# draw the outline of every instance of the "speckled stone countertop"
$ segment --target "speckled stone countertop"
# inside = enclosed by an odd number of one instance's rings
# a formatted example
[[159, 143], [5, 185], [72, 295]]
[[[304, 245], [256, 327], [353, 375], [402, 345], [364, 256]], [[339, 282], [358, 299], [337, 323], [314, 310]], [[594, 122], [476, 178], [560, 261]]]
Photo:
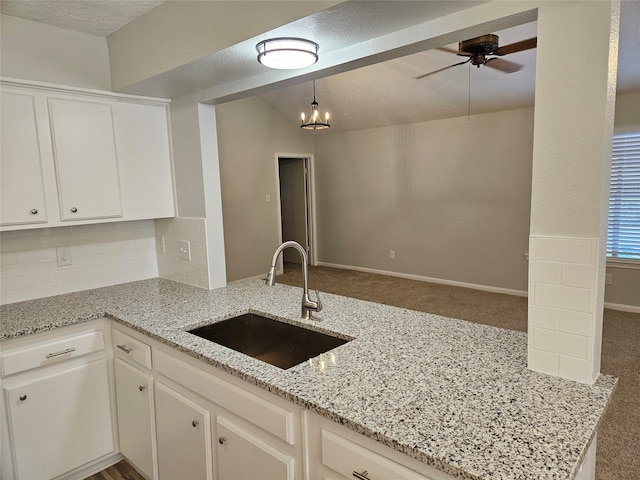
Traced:
[[[523, 333], [323, 293], [322, 322], [299, 320], [302, 289], [279, 284], [269, 288], [260, 280], [247, 280], [230, 283], [227, 287], [209, 291], [161, 279], [154, 279], [7, 305], [0, 307], [0, 339], [10, 339], [106, 316], [237, 376], [374, 439], [459, 479], [573, 479], [617, 382], [612, 376], [601, 376], [594, 385], [589, 386], [526, 370], [527, 336]], [[187, 333], [188, 329], [231, 317], [251, 310], [284, 321], [306, 323], [311, 328], [355, 339], [311, 361], [283, 370]]]

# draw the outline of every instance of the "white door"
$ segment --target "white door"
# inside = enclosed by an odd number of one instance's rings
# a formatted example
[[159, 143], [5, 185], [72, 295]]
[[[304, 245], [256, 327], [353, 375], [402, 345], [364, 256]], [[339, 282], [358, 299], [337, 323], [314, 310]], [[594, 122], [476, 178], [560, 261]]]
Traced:
[[16, 462], [17, 478], [26, 479], [46, 479], [55, 477], [114, 451], [107, 360], [102, 359], [81, 366], [4, 389]]
[[117, 217], [122, 216], [122, 211], [112, 112], [111, 105], [106, 103], [56, 98], [49, 98], [49, 107], [54, 155], [58, 183], [61, 219], [66, 220]]
[[10, 225], [47, 222], [47, 216], [41, 154], [37, 127], [34, 96], [27, 94], [2, 92], [0, 110], [1, 115], [0, 164], [1, 197], [0, 202], [0, 225]]
[[269, 445], [263, 441], [222, 416], [218, 416], [217, 423], [218, 476], [216, 480], [294, 480], [294, 459]]
[[154, 464], [154, 422], [152, 392], [152, 377], [117, 357], [114, 362], [115, 372], [116, 392], [120, 446], [120, 450], [130, 463], [149, 478], [156, 478]]
[[210, 420], [210, 413], [204, 408], [163, 384], [156, 381], [155, 388], [156, 423], [158, 470], [158, 479], [163, 480], [199, 480], [212, 479], [211, 429]]

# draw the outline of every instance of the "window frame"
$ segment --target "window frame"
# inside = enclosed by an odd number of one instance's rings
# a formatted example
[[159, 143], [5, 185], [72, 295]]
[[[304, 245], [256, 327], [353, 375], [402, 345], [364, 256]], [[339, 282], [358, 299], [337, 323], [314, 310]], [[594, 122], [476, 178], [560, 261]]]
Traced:
[[[610, 256], [608, 245], [610, 221], [609, 220], [609, 212], [608, 210], [607, 221], [607, 235], [606, 262], [607, 266], [621, 268], [640, 269], [640, 258], [636, 259], [633, 258], [615, 257]], [[615, 129], [613, 136], [614, 137], [627, 134], [635, 134], [639, 137], [637, 142], [640, 146], [640, 126], [636, 127], [630, 127], [622, 129]], [[612, 177], [610, 174], [609, 183], [610, 191], [609, 206], [611, 201], [611, 185]], [[612, 166], [613, 164], [613, 138], [612, 140], [612, 150], [611, 154]]]

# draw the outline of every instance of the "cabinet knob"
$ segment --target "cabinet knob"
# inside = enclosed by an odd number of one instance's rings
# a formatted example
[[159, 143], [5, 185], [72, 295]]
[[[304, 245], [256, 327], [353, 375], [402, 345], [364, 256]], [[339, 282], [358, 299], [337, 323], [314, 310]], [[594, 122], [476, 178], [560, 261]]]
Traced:
[[221, 436], [218, 440], [221, 445], [225, 443], [227, 439], [225, 438], [227, 437]]
[[144, 385], [140, 385], [138, 388], [141, 392], [145, 390], [146, 387]]
[[75, 207], [72, 207], [70, 210], [71, 213], [75, 213], [79, 210]]
[[27, 395], [25, 394], [21, 394], [23, 395], [20, 395], [19, 399], [22, 401], [25, 401], [27, 399]]
[[192, 422], [192, 426], [195, 428], [199, 425], [199, 421], [197, 420], [193, 420]]
[[30, 210], [30, 213], [33, 215], [37, 215], [38, 213], [38, 209], [36, 208], [34, 208]]

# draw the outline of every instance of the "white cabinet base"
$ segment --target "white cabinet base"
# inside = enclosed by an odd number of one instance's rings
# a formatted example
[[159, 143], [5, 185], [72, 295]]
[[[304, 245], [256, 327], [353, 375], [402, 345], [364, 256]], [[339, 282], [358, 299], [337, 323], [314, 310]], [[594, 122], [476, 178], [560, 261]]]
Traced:
[[112, 424], [107, 359], [101, 359], [86, 364], [3, 389], [10, 422], [10, 435], [14, 449], [14, 459], [17, 478], [38, 479], [53, 478], [114, 451], [113, 436], [104, 432], [112, 433]]

